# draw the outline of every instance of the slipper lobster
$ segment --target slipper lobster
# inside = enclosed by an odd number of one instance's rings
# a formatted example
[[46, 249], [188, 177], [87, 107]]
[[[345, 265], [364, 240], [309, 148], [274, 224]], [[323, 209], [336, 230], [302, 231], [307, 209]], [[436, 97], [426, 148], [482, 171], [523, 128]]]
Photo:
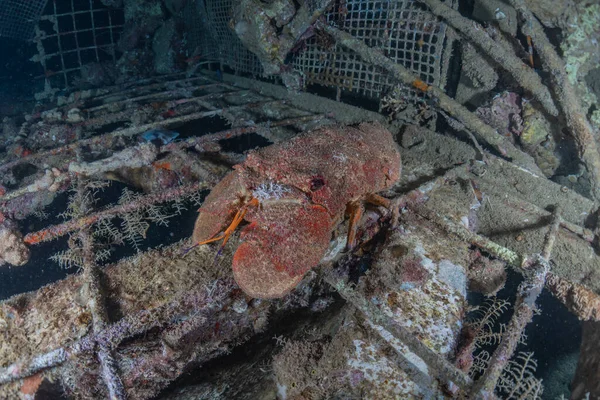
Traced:
[[254, 298], [280, 298], [298, 285], [308, 271], [319, 264], [329, 245], [334, 228], [341, 222], [346, 214], [350, 214], [350, 227], [348, 237], [348, 247], [353, 247], [356, 239], [356, 228], [366, 202], [389, 207], [389, 200], [374, 193], [391, 187], [401, 176], [401, 163], [399, 149], [390, 132], [381, 125], [363, 123], [357, 127], [343, 126], [326, 127], [299, 135], [288, 141], [249, 152], [246, 161], [238, 165], [215, 186], [202, 205], [194, 227], [193, 240], [197, 245], [223, 240], [223, 246], [239, 224], [245, 220], [249, 223], [241, 231], [240, 236], [242, 241], [233, 257], [233, 271], [235, 280], [245, 293]]

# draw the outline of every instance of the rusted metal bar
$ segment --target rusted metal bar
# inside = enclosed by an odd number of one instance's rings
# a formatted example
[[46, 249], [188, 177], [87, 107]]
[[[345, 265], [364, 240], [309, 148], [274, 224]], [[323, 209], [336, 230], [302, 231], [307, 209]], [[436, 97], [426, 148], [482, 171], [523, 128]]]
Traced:
[[[204, 104], [210, 104], [208, 103], [200, 103], [205, 100], [216, 99], [229, 95], [234, 95], [245, 92], [249, 92], [246, 90], [236, 90], [238, 91], [221, 92], [211, 93], [200, 96], [179, 99], [177, 100], [169, 100], [164, 102], [164, 111], [181, 104], [192, 102], [196, 103], [211, 111], [216, 111], [220, 109], [214, 107], [204, 107]], [[119, 112], [102, 115], [97, 117], [88, 119], [78, 124], [78, 125], [86, 127], [103, 126], [112, 123], [122, 121], [128, 121], [131, 117], [131, 110], [127, 109]], [[173, 118], [168, 118], [163, 121], [171, 121]], [[157, 110], [157, 114], [160, 114], [161, 110]]]
[[124, 136], [132, 136], [153, 129], [165, 127], [171, 124], [187, 122], [193, 120], [220, 114], [220, 111], [202, 111], [179, 117], [172, 118], [168, 120], [158, 121], [134, 127], [122, 129], [109, 133], [77, 141], [77, 142], [32, 154], [2, 165], [0, 165], [0, 174], [6, 170], [24, 162], [34, 162], [38, 160], [53, 156], [69, 153], [74, 151], [82, 146], [94, 145], [107, 147], [115, 137]]
[[440, 215], [436, 212], [422, 207], [414, 211], [435, 223], [442, 228], [448, 233], [456, 236], [468, 243], [470, 243], [486, 251], [492, 255], [509, 264], [522, 273], [521, 265], [523, 264], [523, 256], [505, 247], [500, 245], [485, 237], [472, 232], [465, 227], [451, 220], [450, 218]]
[[265, 105], [282, 102], [279, 100], [270, 100], [268, 101], [242, 105], [208, 111], [203, 111], [163, 120], [128, 128], [117, 130], [110, 133], [81, 140], [71, 144], [36, 153], [2, 165], [0, 165], [0, 173], [21, 163], [26, 162], [33, 162], [50, 156], [54, 156], [71, 152], [82, 146], [94, 145], [107, 147], [112, 139], [116, 137], [131, 136], [145, 132], [152, 129], [167, 127], [174, 124], [183, 123], [197, 119], [219, 115], [230, 111], [239, 110], [249, 106]]
[[123, 100], [116, 101], [85, 109], [85, 112], [91, 113], [106, 109], [118, 105], [122, 105], [134, 103], [145, 100], [160, 98], [167, 96], [173, 96], [179, 94], [183, 91], [192, 89], [196, 90], [209, 88], [223, 86], [218, 83], [209, 83], [209, 84], [197, 86], [195, 87], [170, 89], [165, 91], [132, 97], [127, 98]]
[[383, 68], [391, 73], [394, 78], [406, 85], [417, 89], [431, 96], [435, 100], [435, 105], [460, 121], [465, 127], [495, 148], [502, 154], [511, 158], [514, 163], [533, 172], [541, 174], [533, 159], [528, 155], [520, 150], [507, 139], [501, 135], [493, 128], [485, 123], [476, 115], [450, 97], [440, 88], [432, 85], [428, 85], [403, 66], [392, 61], [380, 51], [369, 46], [347, 33], [323, 23], [317, 23], [318, 28], [330, 34], [338, 44], [358, 54], [364, 61]]
[[[244, 134], [253, 133], [265, 128], [286, 126], [313, 121], [331, 117], [326, 114], [317, 114], [291, 118], [275, 121], [270, 121], [253, 125], [225, 130], [217, 133], [204, 135], [199, 137], [190, 138], [180, 142], [170, 143], [161, 147], [160, 152], [178, 151], [184, 148], [195, 147], [200, 151], [205, 146], [211, 143], [240, 136]], [[61, 186], [70, 179], [70, 175], [57, 170], [51, 172], [32, 184], [12, 191], [0, 196], [0, 201], [9, 201], [28, 193], [47, 189], [54, 184]], [[70, 151], [74, 151], [77, 147], [75, 143], [64, 147], [68, 147]], [[79, 144], [89, 144], [85, 141], [80, 141]], [[106, 138], [110, 137], [110, 133], [104, 137]]]
[[[175, 80], [171, 80], [170, 78], [183, 76], [182, 73], [172, 74], [163, 76], [158, 79], [156, 77], [137, 81], [129, 83], [125, 88], [118, 86], [113, 86], [104, 88], [109, 92], [107, 94], [94, 97], [95, 101], [101, 100], [131, 93], [138, 92], [142, 90], [147, 91], [152, 91], [167, 85], [172, 85], [178, 83], [186, 83], [200, 80], [209, 82], [207, 78], [203, 76], [198, 76]], [[213, 83], [219, 84], [219, 82], [210, 82]], [[152, 83], [147, 84], [147, 82], [156, 82]]]
[[38, 231], [27, 234], [23, 239], [26, 244], [31, 245], [53, 240], [71, 232], [86, 228], [103, 219], [109, 219], [120, 215], [138, 211], [150, 205], [173, 200], [192, 193], [209, 187], [208, 183], [196, 183], [186, 186], [178, 187], [161, 192], [141, 197], [134, 201], [113, 207], [109, 209], [92, 214], [60, 224], [51, 226]]
[[330, 117], [326, 114], [317, 114], [291, 118], [276, 121], [272, 121], [234, 128], [211, 134], [204, 135], [199, 137], [189, 138], [181, 142], [170, 143], [161, 147], [161, 152], [181, 150], [180, 149], [194, 147], [199, 150], [203, 150], [204, 147], [212, 143], [240, 136], [245, 134], [257, 132], [264, 128], [288, 126], [322, 119]]
[[[79, 236], [82, 248], [83, 270], [82, 276], [85, 283], [85, 287], [84, 294], [87, 298], [87, 306], [91, 313], [92, 317], [92, 332], [96, 334], [100, 333], [108, 324], [108, 318], [106, 310], [106, 300], [103, 292], [101, 288], [100, 277], [100, 271], [95, 261], [92, 235], [89, 231], [89, 227], [80, 230]], [[125, 400], [126, 396], [124, 386], [119, 374], [113, 354], [111, 350], [100, 344], [97, 353], [98, 360], [101, 364], [102, 376], [108, 390], [109, 394], [111, 400]], [[74, 200], [80, 203], [80, 208], [82, 208], [87, 189], [85, 183], [80, 176], [77, 182], [77, 198]], [[72, 251], [77, 251], [75, 241], [68, 241]]]

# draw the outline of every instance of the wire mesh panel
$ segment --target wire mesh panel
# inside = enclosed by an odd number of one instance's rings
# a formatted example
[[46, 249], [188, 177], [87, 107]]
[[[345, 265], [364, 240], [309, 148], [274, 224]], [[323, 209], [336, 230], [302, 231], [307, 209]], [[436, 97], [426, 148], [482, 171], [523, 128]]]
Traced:
[[[423, 81], [430, 85], [439, 85], [445, 24], [437, 22], [436, 18], [416, 2], [409, 0], [368, 1], [362, 0], [340, 0], [327, 15], [327, 23], [351, 34], [371, 47], [378, 49], [391, 59], [418, 74]], [[305, 48], [296, 55], [294, 62], [296, 68], [305, 72], [309, 83], [341, 87], [369, 98], [378, 98], [395, 84], [391, 78], [380, 68], [365, 64], [355, 55], [340, 47], [323, 33], [318, 33], [307, 41]], [[416, 92], [410, 91], [410, 97], [416, 96]]]
[[0, 37], [7, 37], [15, 39], [29, 40], [33, 37], [35, 25], [41, 15], [47, 0], [0, 0]]
[[189, 2], [187, 8], [182, 12], [189, 51], [200, 59], [220, 62], [236, 72], [264, 76], [264, 71], [257, 57], [243, 45], [241, 41], [229, 27], [229, 22], [232, 17], [232, 12], [235, 0], [198, 0], [194, 2]]
[[[432, 85], [441, 85], [443, 43], [445, 36], [445, 25], [440, 22], [421, 5], [411, 0], [337, 0], [326, 14], [327, 23], [349, 33], [382, 52], [391, 59], [403, 65], [418, 74], [425, 83]], [[378, 99], [389, 92], [397, 84], [380, 68], [364, 63], [353, 53], [335, 44], [334, 40], [322, 32], [316, 31], [313, 36], [297, 46], [292, 56], [293, 68], [304, 74], [306, 83], [338, 88], [369, 98]], [[229, 25], [232, 16], [233, 0], [198, 0], [196, 7], [204, 10], [208, 24], [202, 28], [201, 38], [194, 41], [193, 46], [208, 59], [219, 61], [238, 72], [264, 76], [264, 72], [257, 57], [244, 47]], [[420, 96], [416, 91], [407, 88], [405, 98], [413, 100]], [[194, 23], [189, 21], [186, 25], [190, 26]]]
[[123, 10], [119, 9], [108, 8], [98, 1], [88, 0], [53, 0], [48, 5], [40, 21], [34, 41], [38, 43], [38, 60], [43, 66], [46, 78], [54, 88], [67, 88], [73, 85], [81, 76], [82, 69], [87, 68], [87, 75], [100, 75], [108, 73], [100, 64], [109, 61], [113, 66], [117, 59], [115, 48], [123, 28], [124, 19]]
[[213, 60], [217, 59], [219, 54], [217, 47], [210, 44], [216, 39], [209, 32], [207, 28], [211, 22], [208, 18], [208, 14], [203, 2], [189, 1], [179, 14], [182, 19], [185, 27], [184, 31], [185, 39], [187, 43], [188, 56], [204, 59]]
[[219, 51], [219, 59], [225, 64], [237, 71], [258, 75], [263, 75], [263, 70], [257, 57], [244, 46], [241, 41], [229, 27], [228, 25], [231, 18], [234, 1], [230, 0], [206, 0], [206, 7], [209, 23], [209, 28], [214, 34], [216, 41], [216, 46]]

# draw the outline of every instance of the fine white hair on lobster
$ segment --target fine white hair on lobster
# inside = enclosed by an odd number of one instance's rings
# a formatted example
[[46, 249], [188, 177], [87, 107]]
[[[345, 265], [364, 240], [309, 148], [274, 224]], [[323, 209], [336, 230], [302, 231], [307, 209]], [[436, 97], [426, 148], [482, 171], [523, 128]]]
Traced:
[[277, 182], [270, 181], [268, 182], [262, 183], [253, 190], [253, 197], [257, 199], [260, 202], [267, 200], [279, 199], [283, 197], [285, 193], [291, 192], [289, 188]]

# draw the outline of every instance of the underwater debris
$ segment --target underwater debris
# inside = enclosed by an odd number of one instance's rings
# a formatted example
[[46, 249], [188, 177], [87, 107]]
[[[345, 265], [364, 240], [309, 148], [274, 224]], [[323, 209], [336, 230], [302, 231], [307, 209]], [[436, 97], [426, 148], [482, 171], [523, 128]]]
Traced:
[[368, 46], [363, 42], [356, 39], [351, 35], [336, 28], [319, 23], [319, 27], [334, 37], [338, 44], [360, 55], [362, 59], [391, 72], [396, 79], [406, 85], [417, 89], [436, 99], [436, 105], [452, 116], [457, 118], [465, 127], [472, 131], [474, 135], [481, 137], [488, 143], [496, 148], [500, 153], [509, 157], [517, 164], [535, 173], [540, 171], [529, 155], [524, 153], [502, 136], [497, 134], [495, 130], [449, 96], [441, 89], [435, 86], [428, 85], [403, 66], [392, 61], [379, 51]]
[[565, 116], [567, 124], [573, 136], [581, 158], [589, 172], [592, 195], [596, 201], [600, 201], [600, 154], [596, 142], [593, 128], [583, 112], [583, 108], [567, 74], [564, 60], [560, 57], [546, 35], [542, 26], [525, 5], [524, 0], [509, 0], [510, 4], [518, 10], [520, 16], [527, 22], [520, 25], [523, 33], [532, 37], [536, 44], [536, 48], [545, 70], [549, 72], [554, 91], [557, 97], [557, 101]]
[[109, 171], [113, 171], [123, 167], [135, 168], [145, 166], [150, 164], [155, 160], [159, 150], [152, 143], [143, 143], [135, 147], [123, 150], [115, 153], [111, 156], [105, 159], [88, 163], [84, 162], [77, 163], [73, 162], [69, 164], [69, 172], [75, 174], [80, 174], [86, 176], [91, 176]]
[[476, 44], [485, 54], [494, 60], [497, 65], [509, 72], [519, 85], [534, 95], [534, 96], [549, 114], [554, 116], [558, 115], [558, 110], [548, 88], [542, 82], [541, 78], [533, 69], [526, 66], [520, 58], [515, 55], [510, 46], [500, 34], [493, 38], [487, 34], [483, 27], [476, 22], [464, 17], [457, 11], [445, 4], [437, 0], [420, 0], [430, 8], [431, 12], [445, 20], [449, 24], [472, 42]]
[[[222, 254], [215, 266], [215, 251], [209, 247], [203, 250], [199, 249], [185, 258], [179, 258], [184, 249], [189, 243], [180, 244], [176, 249], [165, 250], [165, 258], [159, 258], [155, 252], [141, 253], [139, 257], [147, 255], [151, 258], [138, 259], [129, 266], [127, 270], [122, 272], [134, 280], [129, 281], [123, 275], [122, 282], [128, 289], [118, 289], [117, 293], [109, 292], [108, 297], [111, 301], [120, 304], [120, 309], [125, 309], [125, 312], [151, 309], [162, 302], [165, 298], [171, 296], [172, 290], [176, 290], [182, 284], [179, 280], [174, 282], [165, 277], [166, 271], [161, 269], [146, 273], [138, 268], [150, 259], [163, 267], [170, 266], [169, 262], [181, 263], [177, 270], [188, 278], [190, 270], [187, 266], [192, 265], [194, 273], [203, 274], [215, 267], [220, 268], [220, 273], [225, 274], [230, 280], [232, 290], [237, 290], [229, 303], [231, 314], [224, 314], [222, 318], [215, 321], [208, 319], [204, 319], [204, 314], [190, 318], [191, 308], [180, 308], [175, 304], [170, 310], [181, 310], [181, 320], [177, 320], [184, 325], [169, 331], [168, 348], [155, 347], [155, 342], [150, 343], [136, 341], [132, 344], [116, 344], [111, 348], [119, 368], [119, 373], [128, 394], [137, 387], [139, 398], [143, 398], [150, 393], [156, 393], [157, 388], [162, 387], [181, 374], [184, 362], [172, 364], [171, 360], [182, 354], [177, 351], [173, 354], [172, 349], [182, 347], [177, 343], [184, 343], [188, 338], [197, 337], [199, 341], [194, 343], [206, 343], [207, 337], [217, 340], [224, 338], [227, 327], [226, 323], [232, 315], [238, 315], [240, 319], [234, 320], [251, 328], [243, 333], [239, 342], [233, 339], [234, 343], [240, 343], [257, 332], [267, 329], [269, 319], [263, 314], [257, 314], [255, 319], [247, 322], [243, 319], [257, 307], [266, 314], [272, 303], [264, 301], [260, 303], [240, 299], [241, 293], [232, 281], [229, 268], [223, 268], [232, 258], [229, 252], [225, 258]], [[417, 190], [407, 195], [407, 198], [401, 200], [395, 199], [393, 203], [401, 207], [401, 217], [406, 220], [416, 207], [430, 201], [429, 206], [442, 210], [444, 214], [456, 221], [462, 221], [464, 216], [469, 215], [473, 200], [473, 189], [470, 183], [472, 180], [477, 180], [479, 191], [485, 194], [484, 199], [488, 199], [494, 205], [494, 209], [501, 208], [503, 200], [510, 204], [509, 210], [522, 218], [522, 210], [530, 210], [537, 217], [531, 221], [546, 220], [549, 213], [543, 209], [547, 205], [539, 200], [536, 207], [531, 204], [533, 199], [518, 197], [502, 186], [498, 187], [499, 183], [491, 178], [511, 176], [513, 169], [523, 174], [522, 178], [523, 182], [531, 182], [530, 187], [537, 187], [542, 178], [536, 178], [532, 175], [509, 164], [490, 157], [485, 167], [485, 173], [467, 164], [449, 171], [447, 175], [425, 183]], [[99, 213], [107, 212], [104, 220], [109, 220], [111, 213], [120, 209], [125, 214], [129, 213], [133, 214], [145, 208], [136, 203], [142, 200], [157, 199], [161, 198], [176, 199], [182, 194], [176, 192], [177, 188], [172, 191], [160, 191], [117, 205], [106, 210], [93, 210], [88, 214], [79, 217], [71, 216], [71, 220], [67, 222], [70, 232], [77, 236], [80, 227], [91, 227], [92, 231], [103, 229], [100, 225], [88, 225], [82, 224], [87, 216], [92, 217]], [[577, 203], [577, 209], [570, 211], [578, 216], [574, 220], [571, 216], [570, 222], [564, 222], [560, 225], [569, 228], [583, 237], [580, 241], [588, 245], [589, 235], [578, 225], [583, 223], [578, 219], [589, 204], [572, 193], [564, 193], [554, 187], [564, 203]], [[71, 365], [76, 361], [71, 361], [64, 367], [70, 380], [69, 387], [73, 388], [78, 387], [89, 388], [85, 382], [95, 382], [96, 387], [103, 388], [101, 373], [93, 369], [99, 366], [89, 361], [84, 365], [90, 365], [92, 373], [83, 375], [75, 373]], [[211, 141], [227, 137], [233, 133], [241, 135], [247, 130], [237, 130], [233, 128], [213, 135], [208, 138], [204, 136], [189, 141], [169, 143], [162, 149], [170, 149], [174, 151], [198, 144], [202, 147], [210, 145]], [[381, 338], [372, 344], [362, 338], [362, 343], [353, 344], [351, 348], [356, 350], [356, 346], [363, 350], [359, 357], [349, 358], [360, 364], [361, 360], [367, 363], [368, 359], [363, 358], [371, 354], [375, 354], [382, 357], [390, 353], [390, 344], [381, 344]], [[404, 280], [413, 285], [407, 285], [399, 288], [399, 293], [407, 292], [411, 295], [421, 288], [427, 288], [427, 280], [430, 274], [414, 274], [418, 270], [408, 269], [406, 275], [398, 275], [399, 280]], [[299, 289], [295, 291], [289, 297], [282, 300], [289, 306], [298, 307], [311, 307], [312, 303], [302, 296], [310, 296], [310, 289], [307, 293], [307, 287], [312, 288], [313, 286], [304, 286], [307, 281], [312, 282], [316, 275], [311, 273], [306, 276], [306, 280]], [[360, 373], [349, 373], [340, 378], [341, 385], [347, 389], [348, 382], [360, 382], [365, 385], [375, 385], [378, 378], [367, 379], [364, 370]], [[403, 370], [410, 368], [404, 364], [400, 367], [396, 367], [401, 360], [392, 358], [385, 362], [396, 375], [396, 369]], [[380, 222], [375, 218], [376, 223], [374, 227], [359, 229], [359, 234], [374, 235], [381, 226]], [[234, 344], [225, 349], [221, 348], [213, 353], [208, 354], [202, 360], [207, 361], [234, 348]], [[464, 202], [464, 207], [457, 211], [449, 207], [450, 199], [454, 202], [459, 200]], [[519, 252], [509, 249], [505, 252], [500, 251], [500, 254], [515, 254], [514, 260], [516, 265], [521, 257]], [[142, 380], [145, 373], [150, 376], [163, 376], [150, 384]], [[174, 369], [167, 374], [161, 375], [163, 371], [156, 365], [168, 365]], [[161, 319], [165, 324], [153, 325], [160, 332], [166, 326], [170, 326], [167, 319]], [[435, 261], [435, 257], [431, 254], [419, 253], [419, 260], [424, 260], [423, 256]], [[512, 197], [507, 200], [494, 194], [494, 190], [502, 192], [502, 195], [508, 194]], [[439, 160], [439, 168], [444, 168], [446, 161], [452, 165], [453, 159]], [[336, 153], [336, 162], [348, 162], [348, 157], [341, 157]], [[436, 219], [422, 210], [417, 208], [420, 213], [437, 223]], [[452, 279], [443, 285], [455, 285], [461, 279]], [[204, 261], [200, 262], [195, 260], [197, 253], [203, 254]], [[467, 267], [470, 259], [466, 253], [462, 266]], [[413, 266], [416, 259], [407, 258], [407, 266]], [[484, 211], [488, 200], [483, 200], [479, 213]], [[444, 234], [433, 235], [434, 241], [440, 241]], [[78, 316], [87, 313], [87, 308], [77, 310]], [[419, 151], [418, 146], [411, 149], [409, 145], [403, 151]], [[51, 238], [61, 230], [51, 229], [52, 233], [46, 238]], [[449, 265], [445, 263], [439, 263], [440, 270], [445, 270]], [[394, 295], [389, 298], [393, 305], [399, 300]], [[124, 330], [123, 336], [128, 338], [132, 331]], [[470, 182], [464, 186], [465, 195], [461, 195], [459, 191], [463, 189], [463, 182]], [[421, 375], [421, 382], [427, 381], [422, 375], [415, 374], [417, 381]], [[291, 298], [295, 296], [301, 296], [302, 303]], [[486, 243], [478, 239], [474, 243], [486, 245]], [[413, 157], [411, 162], [418, 162], [420, 157]], [[406, 232], [404, 227], [399, 227], [397, 232]], [[213, 289], [208, 290], [212, 297], [217, 288]], [[147, 319], [149, 316], [140, 314], [139, 318]], [[116, 325], [112, 325], [106, 329], [117, 329]], [[75, 359], [79, 363], [83, 362], [77, 355]], [[455, 245], [443, 246], [451, 249], [456, 247]], [[86, 321], [88, 317], [81, 317], [80, 321]], [[218, 334], [214, 332], [218, 321]], [[197, 271], [199, 265], [204, 265], [205, 269], [201, 268]], [[441, 293], [436, 285], [435, 293]], [[132, 142], [132, 146], [138, 146], [137, 142]], [[120, 325], [122, 329], [125, 324], [124, 320]], [[123, 266], [121, 263], [119, 267], [108, 267], [117, 269]], [[211, 187], [208, 183], [201, 187]], [[315, 296], [313, 300], [318, 300], [320, 296]], [[369, 222], [373, 220], [369, 213]], [[501, 250], [502, 246], [496, 247], [490, 246]], [[189, 284], [198, 284], [195, 280]], [[73, 306], [80, 303], [73, 301]], [[281, 193], [285, 197], [289, 193]], [[31, 251], [35, 251], [32, 243]], [[239, 337], [237, 332], [233, 337]], [[9, 362], [15, 362], [14, 357]], [[231, 240], [238, 240], [234, 236]], [[375, 333], [375, 337], [379, 337], [379, 334]], [[370, 330], [369, 323], [365, 322]], [[463, 285], [465, 284], [463, 272]], [[393, 193], [390, 197], [397, 196]], [[119, 325], [119, 320], [114, 322]], [[99, 337], [104, 337], [102, 332]], [[562, 244], [560, 248], [566, 248]], [[99, 247], [94, 251], [100, 251]], [[41, 229], [40, 234], [45, 231]], [[339, 234], [346, 236], [343, 232]], [[469, 241], [464, 244], [468, 246]], [[314, 120], [319, 120], [316, 116]], [[547, 185], [552, 185], [549, 181]], [[232, 251], [228, 246], [228, 251]], [[373, 280], [377, 279], [374, 275]], [[150, 289], [154, 287], [159, 289]], [[329, 292], [326, 296], [330, 296]]]
[[171, 131], [163, 129], [153, 129], [145, 132], [141, 135], [141, 139], [146, 140], [144, 141], [151, 142], [157, 140], [163, 145], [166, 145], [176, 140], [179, 135], [178, 132]]
[[266, 74], [278, 74], [286, 71], [284, 64], [288, 53], [304, 38], [308, 38], [312, 31], [314, 23], [333, 2], [329, 0], [321, 0], [297, 3], [290, 0], [275, 1], [268, 3], [255, 0], [241, 0], [233, 7], [233, 17], [230, 22], [230, 26], [245, 46], [257, 56], [263, 67]]

